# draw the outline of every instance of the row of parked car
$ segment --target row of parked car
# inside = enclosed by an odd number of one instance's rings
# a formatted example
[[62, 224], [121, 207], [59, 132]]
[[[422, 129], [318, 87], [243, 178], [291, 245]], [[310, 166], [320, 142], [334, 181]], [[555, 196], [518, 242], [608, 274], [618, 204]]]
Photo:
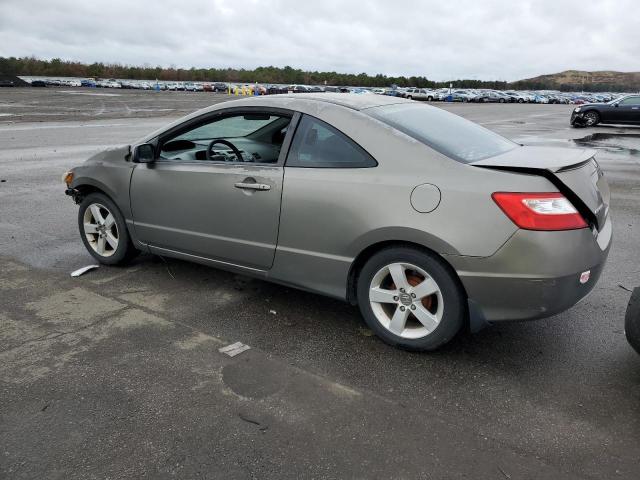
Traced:
[[396, 96], [415, 100], [436, 101], [470, 102], [485, 103], [530, 103], [553, 104], [575, 104], [607, 102], [618, 98], [619, 94], [609, 93], [572, 93], [549, 91], [507, 91], [483, 89], [440, 89], [436, 90], [416, 88], [399, 88], [395, 89], [373, 89], [373, 93]]
[[621, 96], [616, 93], [572, 93], [553, 91], [527, 91], [479, 89], [430, 89], [413, 87], [405, 88], [374, 88], [339, 86], [293, 85], [230, 84], [222, 82], [177, 82], [101, 79], [47, 79], [31, 81], [33, 86], [63, 86], [175, 91], [208, 92], [229, 92], [233, 94], [258, 95], [289, 93], [309, 93], [328, 92], [362, 94], [375, 94], [395, 96], [416, 100], [488, 103], [529, 103], [552, 104], [576, 104], [609, 102]]

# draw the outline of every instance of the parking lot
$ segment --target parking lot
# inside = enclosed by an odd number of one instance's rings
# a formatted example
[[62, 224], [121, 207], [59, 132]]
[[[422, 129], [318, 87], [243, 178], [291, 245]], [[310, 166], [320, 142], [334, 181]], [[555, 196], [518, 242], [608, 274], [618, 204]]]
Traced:
[[[65, 195], [61, 175], [96, 151], [133, 140], [195, 109], [229, 99], [228, 95], [206, 93], [17, 88], [0, 92], [0, 391], [0, 478], [492, 478], [539, 478], [636, 479], [640, 474], [640, 359], [624, 340], [623, 320], [630, 289], [640, 284], [640, 128], [626, 127], [569, 128], [570, 105], [504, 104], [436, 104], [523, 144], [594, 148], [611, 186], [615, 241], [604, 273], [591, 295], [566, 313], [535, 322], [499, 324], [473, 335], [465, 334], [434, 354], [413, 354], [387, 347], [365, 327], [356, 308], [327, 298], [180, 261], [141, 255], [129, 268], [102, 267], [76, 279], [69, 276], [70, 271], [95, 262], [79, 240], [76, 205]], [[232, 359], [217, 351], [220, 347], [239, 341], [252, 348]]]

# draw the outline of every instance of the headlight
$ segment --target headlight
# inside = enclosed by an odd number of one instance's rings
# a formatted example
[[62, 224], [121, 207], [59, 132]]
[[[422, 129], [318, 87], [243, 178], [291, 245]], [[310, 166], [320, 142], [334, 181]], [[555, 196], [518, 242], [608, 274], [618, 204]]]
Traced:
[[582, 108], [578, 107], [574, 109], [574, 112], [578, 113], [579, 111], [580, 113], [581, 109]]
[[67, 186], [68, 187], [70, 187], [70, 185], [73, 180], [74, 176], [74, 172], [72, 171], [68, 171], [63, 175], [62, 180]]

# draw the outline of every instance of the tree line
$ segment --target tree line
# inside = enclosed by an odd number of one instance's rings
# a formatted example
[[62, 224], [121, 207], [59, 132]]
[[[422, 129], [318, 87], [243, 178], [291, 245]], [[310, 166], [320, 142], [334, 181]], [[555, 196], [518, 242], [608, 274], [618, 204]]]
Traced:
[[[528, 89], [558, 89], [558, 85], [543, 82], [521, 81], [510, 83], [503, 81], [485, 81], [470, 79], [460, 79], [443, 82], [432, 81], [423, 76], [389, 76], [381, 74], [371, 75], [365, 73], [355, 74], [333, 72], [306, 71], [288, 66], [282, 67], [269, 66], [252, 69], [218, 68], [183, 68], [155, 66], [136, 66], [96, 62], [91, 64], [54, 58], [50, 60], [44, 60], [33, 57], [0, 57], [0, 75], [101, 78], [109, 78], [172, 81], [213, 81], [243, 83], [327, 85], [377, 87], [387, 87], [394, 85], [401, 87], [437, 88], [448, 87], [451, 82], [457, 88], [480, 88], [504, 90], [509, 88]], [[583, 86], [585, 90], [593, 91], [620, 90], [621, 86], [602, 88], [597, 84]], [[583, 90], [581, 85], [574, 88], [559, 86], [564, 90]]]

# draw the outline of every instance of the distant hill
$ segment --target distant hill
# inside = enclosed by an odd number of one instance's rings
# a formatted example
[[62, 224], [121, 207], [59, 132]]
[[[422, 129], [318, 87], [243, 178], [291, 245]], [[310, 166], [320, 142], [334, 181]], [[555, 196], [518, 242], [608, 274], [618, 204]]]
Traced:
[[543, 75], [532, 78], [521, 80], [513, 83], [516, 87], [527, 85], [526, 88], [570, 90], [605, 91], [640, 91], [640, 72], [595, 71], [592, 72], [588, 71], [568, 70], [558, 73]]

